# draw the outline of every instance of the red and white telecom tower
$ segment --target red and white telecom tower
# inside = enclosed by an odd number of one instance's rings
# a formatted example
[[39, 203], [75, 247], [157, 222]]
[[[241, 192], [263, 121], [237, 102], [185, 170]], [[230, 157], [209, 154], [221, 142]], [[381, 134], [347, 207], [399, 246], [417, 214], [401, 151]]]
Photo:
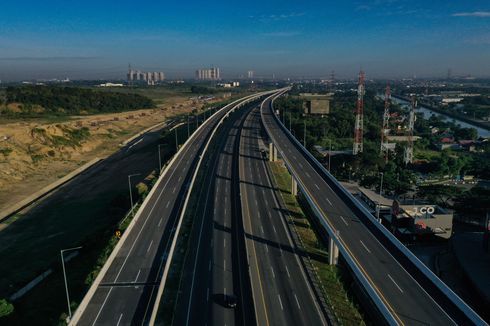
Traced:
[[413, 135], [414, 131], [415, 115], [415, 109], [417, 106], [417, 102], [415, 96], [412, 96], [411, 107], [410, 106], [408, 125], [407, 146], [405, 149], [404, 154], [404, 164], [408, 164], [413, 162]]
[[386, 161], [388, 160], [389, 148], [386, 141], [387, 139], [386, 134], [388, 133], [389, 127], [389, 118], [390, 114], [389, 110], [391, 98], [391, 92], [389, 83], [386, 87], [385, 96], [384, 110], [383, 117], [383, 121], [381, 131], [381, 137], [380, 154], [384, 156]]
[[365, 90], [364, 85], [365, 73], [361, 70], [359, 74], [357, 105], [356, 110], [355, 128], [354, 133], [353, 154], [356, 155], [359, 153], [363, 152], [363, 109], [364, 103], [363, 99]]

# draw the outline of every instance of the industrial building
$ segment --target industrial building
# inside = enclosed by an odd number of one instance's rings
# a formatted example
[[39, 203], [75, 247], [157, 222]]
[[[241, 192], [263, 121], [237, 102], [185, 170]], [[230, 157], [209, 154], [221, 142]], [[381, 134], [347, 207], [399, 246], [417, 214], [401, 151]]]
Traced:
[[204, 69], [197, 69], [195, 75], [196, 79], [201, 80], [220, 80], [220, 69], [216, 67], [210, 67], [212, 68]]
[[332, 94], [320, 94], [300, 93], [300, 97], [303, 101], [303, 110], [305, 114], [316, 115], [326, 115], [330, 113], [330, 102]]
[[433, 204], [400, 204], [400, 202], [383, 196], [369, 189], [348, 183], [344, 183], [344, 185], [364, 207], [370, 211], [386, 228], [390, 230], [401, 240], [405, 242], [410, 242], [425, 238], [443, 239], [447, 240], [452, 236], [453, 214], [438, 206]]

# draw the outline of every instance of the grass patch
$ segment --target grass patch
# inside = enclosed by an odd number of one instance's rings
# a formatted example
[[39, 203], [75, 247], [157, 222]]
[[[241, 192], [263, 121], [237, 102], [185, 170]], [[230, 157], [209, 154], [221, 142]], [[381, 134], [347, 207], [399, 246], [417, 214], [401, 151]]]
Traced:
[[309, 254], [312, 263], [317, 273], [323, 288], [323, 294], [327, 301], [338, 322], [342, 325], [365, 325], [363, 316], [359, 308], [355, 303], [355, 299], [349, 289], [351, 283], [346, 281], [350, 278], [345, 274], [347, 272], [340, 266], [328, 265], [328, 252], [320, 237], [315, 232], [308, 218], [302, 209], [295, 196], [293, 196], [289, 190], [291, 186], [291, 177], [286, 169], [281, 162], [270, 162], [271, 169], [273, 173], [276, 185], [279, 189], [283, 200], [289, 212], [292, 222], [295, 226], [296, 231], [302, 241], [304, 250]]

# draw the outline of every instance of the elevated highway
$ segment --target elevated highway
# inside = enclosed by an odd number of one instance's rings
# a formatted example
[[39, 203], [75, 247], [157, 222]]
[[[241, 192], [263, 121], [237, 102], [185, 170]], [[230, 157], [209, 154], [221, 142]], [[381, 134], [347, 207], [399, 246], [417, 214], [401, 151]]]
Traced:
[[340, 252], [381, 313], [389, 324], [418, 325], [486, 324], [483, 320], [429, 270], [392, 235], [371, 216], [324, 168], [291, 134], [281, 123], [274, 112], [273, 101], [278, 96], [272, 95], [264, 101], [261, 108], [262, 122], [273, 143], [299, 187], [311, 205], [324, 229], [335, 242]]

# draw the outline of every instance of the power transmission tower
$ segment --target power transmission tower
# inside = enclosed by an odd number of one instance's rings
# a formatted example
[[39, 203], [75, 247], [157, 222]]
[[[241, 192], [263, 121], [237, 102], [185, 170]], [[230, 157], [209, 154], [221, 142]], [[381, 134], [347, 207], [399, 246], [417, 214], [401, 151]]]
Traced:
[[408, 164], [413, 162], [413, 135], [414, 131], [415, 115], [415, 109], [417, 106], [417, 102], [415, 96], [412, 96], [411, 107], [410, 106], [409, 117], [408, 126], [407, 147], [405, 148], [404, 157], [404, 164]]
[[389, 83], [386, 87], [385, 96], [384, 110], [383, 117], [383, 121], [381, 131], [381, 135], [380, 154], [384, 156], [385, 157], [385, 161], [388, 161], [389, 147], [388, 149], [387, 144], [386, 140], [387, 140], [386, 134], [388, 133], [389, 127], [389, 121], [390, 113], [389, 111], [391, 99], [391, 93], [390, 86]]
[[353, 152], [354, 155], [363, 152], [363, 111], [364, 103], [363, 99], [365, 90], [364, 85], [365, 73], [361, 70], [359, 74], [358, 88], [357, 93], [357, 101], [356, 114], [354, 135]]

